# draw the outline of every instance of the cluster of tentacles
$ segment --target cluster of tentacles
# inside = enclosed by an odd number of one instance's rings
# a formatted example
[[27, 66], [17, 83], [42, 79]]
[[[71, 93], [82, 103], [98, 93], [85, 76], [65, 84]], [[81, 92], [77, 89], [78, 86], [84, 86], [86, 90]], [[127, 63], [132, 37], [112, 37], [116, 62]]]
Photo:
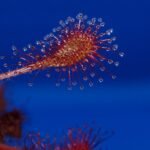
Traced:
[[76, 129], [69, 129], [67, 135], [64, 136], [60, 143], [55, 139], [51, 141], [48, 135], [46, 138], [42, 138], [40, 134], [41, 133], [29, 133], [24, 142], [24, 145], [23, 150], [97, 150], [101, 148], [102, 148], [102, 143], [108, 138], [114, 134], [112, 133], [106, 132], [102, 132], [101, 129], [97, 130], [95, 130], [92, 128], [88, 128], [82, 129], [84, 128], [80, 128]]
[[[80, 89], [84, 89], [85, 85], [92, 87], [95, 83], [103, 83], [103, 72], [107, 73], [112, 79], [116, 79], [116, 75], [112, 74], [107, 68], [107, 64], [112, 64], [117, 67], [119, 66], [119, 57], [115, 57], [118, 56], [123, 57], [125, 53], [118, 51], [118, 44], [112, 44], [116, 39], [116, 37], [109, 37], [113, 32], [112, 28], [105, 31], [103, 28], [105, 24], [102, 18], [94, 18], [88, 19], [88, 16], [80, 13], [75, 18], [69, 17], [65, 20], [59, 20], [59, 26], [53, 29], [52, 32], [46, 35], [43, 40], [36, 41], [36, 44], [30, 44], [22, 50], [18, 49], [16, 46], [12, 46], [13, 53], [18, 60], [14, 68], [0, 74], [0, 80], [2, 80], [17, 76], [23, 74], [30, 73], [37, 70], [37, 74], [42, 70], [47, 70], [46, 76], [49, 78], [53, 75], [57, 79], [56, 86], [60, 86], [63, 82], [67, 81], [68, 89], [72, 89], [73, 86], [79, 85]], [[5, 68], [9, 68], [7, 63], [3, 63]], [[0, 57], [2, 59], [5, 57]], [[57, 72], [57, 74], [53, 72]]]

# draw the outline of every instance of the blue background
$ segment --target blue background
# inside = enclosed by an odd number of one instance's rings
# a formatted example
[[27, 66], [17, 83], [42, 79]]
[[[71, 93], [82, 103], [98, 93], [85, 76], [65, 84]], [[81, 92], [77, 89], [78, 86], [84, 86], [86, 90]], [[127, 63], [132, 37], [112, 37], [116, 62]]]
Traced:
[[[94, 120], [102, 127], [109, 130], [114, 129], [116, 133], [113, 137], [106, 142], [104, 147], [113, 150], [146, 150], [150, 149], [150, 66], [150, 50], [149, 41], [150, 29], [149, 31], [150, 23], [149, 18], [150, 2], [147, 0], [128, 0], [124, 1], [116, 0], [64, 0], [59, 0], [55, 1], [51, 0], [22, 1], [18, 0], [6, 0], [0, 2], [0, 55], [6, 55], [11, 56], [11, 52], [10, 48], [12, 44], [22, 47], [37, 40], [41, 39], [46, 34], [50, 32], [53, 27], [57, 26], [59, 20], [64, 19], [68, 16], [75, 16], [78, 12], [82, 12], [92, 17], [97, 17], [102, 16], [109, 27], [113, 27], [118, 38], [117, 41], [121, 50], [125, 52], [125, 58], [122, 60], [121, 65], [117, 70], [118, 78], [116, 81], [109, 81], [91, 89], [89, 88], [81, 92], [80, 90], [67, 91], [63, 88], [57, 89], [50, 82], [43, 80], [43, 76], [38, 76], [35, 85], [31, 89], [24, 84], [27, 80], [22, 77], [16, 77], [13, 81], [7, 82], [8, 96], [12, 105], [20, 107], [27, 115], [27, 124], [24, 130], [26, 131], [35, 130], [40, 130], [43, 134], [47, 133], [54, 134], [60, 134], [69, 127], [73, 127], [77, 125], [81, 126], [85, 123], [90, 123]], [[9, 61], [13, 64], [11, 60], [6, 60]]]

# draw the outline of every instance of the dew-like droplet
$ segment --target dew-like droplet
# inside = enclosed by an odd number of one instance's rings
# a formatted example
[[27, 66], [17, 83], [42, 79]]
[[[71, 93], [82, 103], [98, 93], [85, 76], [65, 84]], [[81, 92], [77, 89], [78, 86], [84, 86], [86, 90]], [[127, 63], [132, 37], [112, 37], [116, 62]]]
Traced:
[[56, 32], [57, 31], [55, 27], [54, 29], [53, 27], [52, 32]]
[[83, 14], [81, 13], [79, 13], [76, 17], [76, 19], [81, 20], [83, 18]]
[[72, 81], [72, 85], [75, 86], [77, 85], [77, 82], [76, 81]]
[[72, 89], [72, 87], [70, 86], [67, 88], [70, 92]]
[[119, 66], [119, 62], [117, 61], [113, 63], [115, 64], [114, 65], [117, 67]]
[[46, 75], [47, 78], [50, 78], [51, 76], [48, 72]]
[[95, 63], [91, 63], [91, 67], [94, 67], [95, 65]]
[[7, 65], [9, 64], [5, 63], [2, 65], [6, 68], [9, 66]]
[[12, 49], [13, 51], [17, 50], [16, 46], [12, 45]]
[[98, 18], [97, 20], [98, 22], [102, 22], [104, 20], [102, 18]]
[[25, 48], [24, 46], [23, 51], [26, 52], [27, 50], [26, 46]]
[[88, 68], [84, 66], [82, 69], [84, 71], [88, 70], [86, 69]]
[[91, 72], [90, 75], [92, 78], [95, 77], [95, 73], [93, 72]]
[[116, 75], [112, 75], [112, 79], [116, 79]]
[[108, 29], [106, 32], [107, 35], [111, 35], [113, 33], [113, 29], [111, 28], [112, 29]]
[[27, 47], [30, 49], [32, 48], [32, 45], [30, 44], [29, 43]]
[[56, 85], [56, 87], [59, 87], [60, 86], [60, 82], [57, 82]]
[[87, 20], [88, 18], [87, 14], [86, 16], [85, 14], [83, 17], [84, 20]]
[[124, 52], [119, 52], [119, 56], [122, 57], [124, 57]]
[[83, 78], [84, 81], [87, 81], [88, 79], [87, 75], [86, 77], [85, 75]]
[[15, 52], [14, 50], [13, 55], [16, 56], [17, 54], [16, 50]]
[[32, 87], [33, 85], [34, 84], [30, 82], [29, 81], [28, 86]]
[[46, 51], [43, 47], [41, 50], [42, 53], [45, 53]]
[[100, 69], [102, 72], [105, 71], [106, 68], [104, 67], [100, 67]]
[[64, 77], [60, 79], [62, 80], [60, 81], [65, 82], [66, 79]]
[[103, 23], [102, 21], [100, 24], [101, 27], [104, 27], [105, 25], [104, 21]]
[[18, 63], [18, 66], [22, 66], [22, 62], [20, 60]]
[[90, 81], [89, 84], [90, 88], [91, 87], [94, 85], [92, 81]]
[[116, 44], [112, 46], [112, 50], [115, 51], [118, 49], [118, 45]]
[[80, 90], [84, 90], [84, 86], [82, 84], [80, 87]]
[[108, 64], [112, 64], [113, 62], [113, 60], [109, 59], [108, 60]]
[[101, 84], [103, 82], [103, 78], [100, 77], [98, 80]]

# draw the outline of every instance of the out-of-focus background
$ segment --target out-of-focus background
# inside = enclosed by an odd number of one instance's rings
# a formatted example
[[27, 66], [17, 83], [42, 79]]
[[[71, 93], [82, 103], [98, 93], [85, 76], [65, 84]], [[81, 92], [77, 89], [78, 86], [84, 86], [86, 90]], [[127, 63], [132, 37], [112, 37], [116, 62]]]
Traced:
[[[47, 0], [34, 0], [30, 1], [10, 0], [0, 1], [0, 55], [5, 55], [11, 57], [12, 53], [10, 47], [14, 44], [21, 48], [29, 43], [33, 44], [36, 40], [40, 40], [45, 35], [50, 32], [53, 27], [57, 26], [60, 19], [64, 19], [68, 16], [74, 16], [81, 11], [91, 17], [102, 17], [106, 23], [108, 28], [113, 27], [117, 38], [117, 42], [119, 45], [119, 49], [125, 52], [125, 56], [122, 60], [119, 68], [116, 69], [118, 78], [114, 81], [108, 79], [102, 84], [93, 88], [87, 88], [83, 91], [76, 89], [72, 91], [68, 91], [63, 88], [56, 88], [53, 81], [50, 79], [46, 79], [41, 75], [37, 76], [33, 87], [31, 88], [26, 85], [28, 81], [28, 74], [7, 82], [7, 96], [12, 104], [22, 109], [27, 115], [28, 120], [26, 124], [25, 131], [36, 130], [40, 130], [42, 134], [49, 133], [53, 135], [60, 135], [63, 131], [70, 127], [81, 126], [85, 123], [90, 123], [94, 121], [104, 129], [115, 130], [115, 135], [105, 143], [104, 147], [113, 150], [146, 150], [150, 148], [150, 65], [150, 56], [149, 38], [150, 32], [149, 28], [150, 24], [149, 18], [150, 2], [147, 0], [140, 1], [140, 0], [125, 1], [113, 0], [88, 0], [84, 1], [76, 0], [59, 0], [55, 1]], [[13, 59], [6, 59], [9, 63], [13, 64]]]

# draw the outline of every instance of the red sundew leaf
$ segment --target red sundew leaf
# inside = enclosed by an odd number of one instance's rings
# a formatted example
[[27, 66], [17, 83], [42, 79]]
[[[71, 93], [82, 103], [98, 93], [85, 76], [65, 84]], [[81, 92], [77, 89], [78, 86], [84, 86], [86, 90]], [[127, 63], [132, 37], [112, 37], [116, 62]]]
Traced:
[[19, 148], [13, 147], [2, 144], [0, 144], [0, 150], [22, 150]]
[[[80, 13], [75, 18], [69, 17], [64, 21], [61, 20], [58, 27], [53, 29], [52, 32], [45, 36], [42, 40], [38, 41], [33, 45], [30, 44], [21, 51], [14, 46], [12, 46], [13, 54], [19, 59], [17, 64], [13, 70], [4, 72], [0, 74], [0, 80], [8, 79], [14, 77], [24, 74], [31, 73], [35, 71], [40, 71], [47, 70], [51, 73], [55, 71], [54, 77], [57, 78], [56, 84], [57, 88], [66, 79], [68, 83], [68, 90], [72, 90], [72, 87], [78, 85], [82, 91], [86, 85], [93, 87], [95, 81], [96, 84], [103, 82], [103, 72], [107, 73], [113, 80], [117, 77], [107, 69], [111, 65], [118, 67], [119, 63], [118, 58], [124, 56], [123, 52], [118, 51], [118, 44], [112, 44], [116, 39], [116, 37], [109, 37], [113, 33], [113, 29], [103, 30], [105, 24], [101, 18], [94, 18], [88, 19], [87, 15]], [[4, 63], [4, 67], [7, 68], [7, 63]], [[49, 78], [49, 72], [47, 76]], [[33, 84], [28, 84], [31, 86]], [[64, 69], [66, 70], [64, 73]], [[84, 82], [87, 81], [87, 83]]]

